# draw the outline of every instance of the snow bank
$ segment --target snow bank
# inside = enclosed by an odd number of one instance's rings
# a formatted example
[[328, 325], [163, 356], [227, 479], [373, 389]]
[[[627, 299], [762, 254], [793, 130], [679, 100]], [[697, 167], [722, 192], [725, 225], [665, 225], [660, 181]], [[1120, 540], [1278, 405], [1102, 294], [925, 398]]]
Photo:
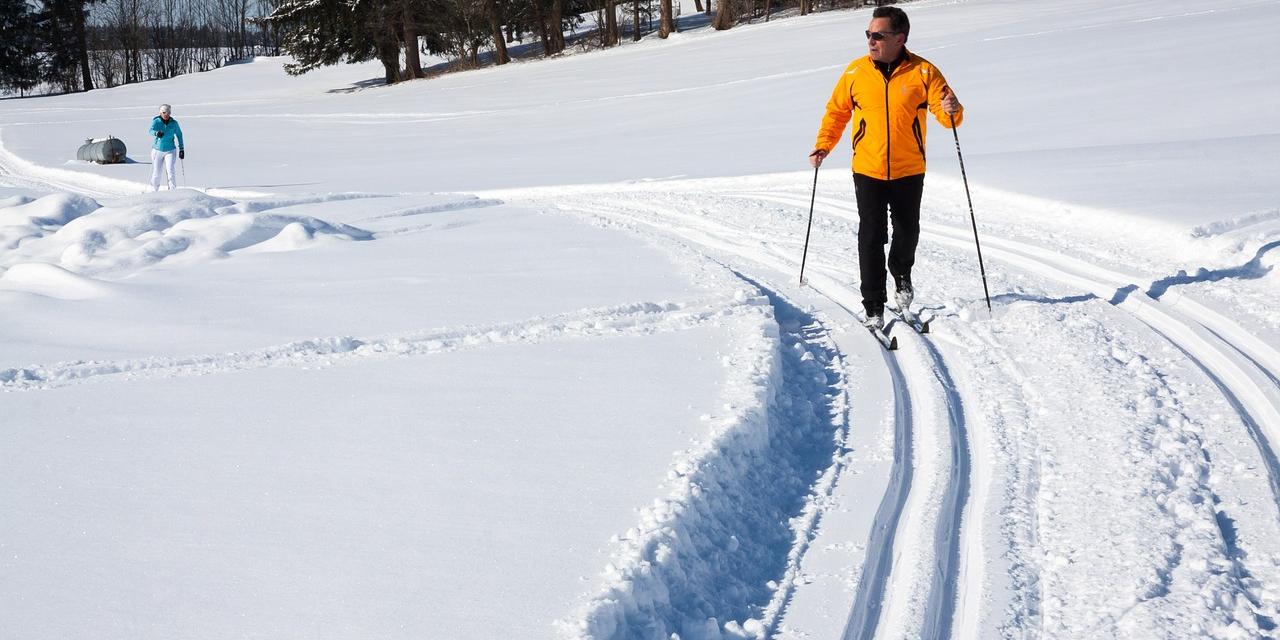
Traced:
[[[56, 194], [0, 208], [0, 247], [9, 250], [0, 256], [0, 270], [26, 263], [44, 263], [58, 266], [63, 272], [120, 277], [161, 262], [168, 264], [199, 262], [228, 257], [233, 251], [290, 251], [329, 241], [373, 239], [370, 232], [345, 224], [333, 224], [308, 216], [251, 212], [259, 207], [253, 204], [237, 203], [188, 189], [112, 199], [105, 206], [90, 198], [66, 194]], [[24, 283], [31, 284], [29, 269]]]
[[615, 553], [604, 573], [602, 589], [572, 619], [559, 622], [561, 636], [575, 638], [676, 638], [703, 640], [765, 637], [781, 612], [799, 559], [817, 521], [816, 494], [830, 489], [825, 483], [814, 484], [835, 462], [838, 430], [833, 388], [839, 381], [829, 377], [830, 354], [811, 340], [820, 329], [813, 319], [784, 301], [756, 295], [747, 304], [774, 305], [770, 313], [754, 327], [740, 326], [735, 350], [722, 358], [731, 375], [724, 387], [723, 413], [702, 416], [712, 429], [697, 447], [676, 454], [663, 496], [641, 511], [637, 525], [614, 539]]

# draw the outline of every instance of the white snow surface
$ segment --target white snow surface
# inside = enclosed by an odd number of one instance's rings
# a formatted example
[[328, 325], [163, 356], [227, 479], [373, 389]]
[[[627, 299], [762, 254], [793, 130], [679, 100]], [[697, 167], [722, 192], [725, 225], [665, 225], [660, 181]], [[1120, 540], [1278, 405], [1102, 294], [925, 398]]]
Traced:
[[[1280, 101], [1272, 60], [1280, 58], [1280, 2], [1258, 0], [922, 1], [909, 3], [912, 50], [937, 63], [967, 108], [961, 139], [969, 193], [949, 133], [933, 122], [915, 281], [927, 335], [892, 320], [898, 351], [887, 352], [862, 328], [848, 136], [816, 176], [805, 163], [830, 87], [861, 44], [870, 9], [793, 16], [712, 33], [695, 14], [673, 38], [378, 87], [379, 65], [343, 65], [289, 78], [278, 58], [86, 94], [0, 100], [0, 555], [0, 638], [615, 638], [1276, 638], [1280, 621], [1280, 279], [1280, 129], [1265, 110]], [[172, 103], [188, 143], [178, 191], [149, 193], [146, 126], [159, 103]], [[85, 138], [120, 136], [136, 163], [95, 165], [71, 159]], [[986, 309], [967, 197], [972, 194], [992, 301]]]

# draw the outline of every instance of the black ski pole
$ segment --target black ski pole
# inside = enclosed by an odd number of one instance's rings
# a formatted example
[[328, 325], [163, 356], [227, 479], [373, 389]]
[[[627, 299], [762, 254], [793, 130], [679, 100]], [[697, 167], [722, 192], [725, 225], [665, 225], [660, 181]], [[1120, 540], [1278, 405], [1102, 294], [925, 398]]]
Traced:
[[813, 189], [811, 197], [811, 203], [805, 240], [799, 279], [801, 287], [805, 284], [804, 275], [805, 264], [807, 259], [807, 250], [810, 238], [814, 209], [814, 204], [816, 200], [816, 189], [818, 177], [819, 166], [815, 166]]
[[982, 256], [974, 212], [960, 145], [953, 115], [948, 113], [951, 124], [951, 128], [955, 142], [967, 198], [978, 258], [989, 315], [992, 309]]

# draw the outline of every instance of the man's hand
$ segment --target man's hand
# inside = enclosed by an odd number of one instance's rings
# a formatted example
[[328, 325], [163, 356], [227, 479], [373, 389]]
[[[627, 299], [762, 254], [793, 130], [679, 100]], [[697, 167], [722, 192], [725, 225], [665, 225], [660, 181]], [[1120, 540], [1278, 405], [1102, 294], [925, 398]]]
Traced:
[[812, 168], [819, 168], [828, 153], [826, 150], [816, 149], [808, 156]]
[[184, 159], [185, 157], [185, 151], [184, 149], [180, 149], [178, 153], [179, 160], [180, 159]]
[[157, 138], [163, 138], [164, 136], [164, 132], [162, 131], [156, 131], [155, 134]]
[[942, 94], [941, 105], [944, 112], [950, 115], [953, 115], [959, 111], [961, 107], [961, 105], [949, 87], [943, 87]]

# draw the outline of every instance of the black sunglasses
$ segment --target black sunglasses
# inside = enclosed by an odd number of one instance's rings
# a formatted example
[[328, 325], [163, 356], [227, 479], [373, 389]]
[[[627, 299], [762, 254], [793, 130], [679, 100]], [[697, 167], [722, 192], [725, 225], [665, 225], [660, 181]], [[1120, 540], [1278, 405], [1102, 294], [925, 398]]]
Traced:
[[900, 32], [892, 31], [878, 31], [874, 32], [870, 31], [865, 31], [866, 38], [870, 40], [881, 41], [890, 35], [894, 35]]

